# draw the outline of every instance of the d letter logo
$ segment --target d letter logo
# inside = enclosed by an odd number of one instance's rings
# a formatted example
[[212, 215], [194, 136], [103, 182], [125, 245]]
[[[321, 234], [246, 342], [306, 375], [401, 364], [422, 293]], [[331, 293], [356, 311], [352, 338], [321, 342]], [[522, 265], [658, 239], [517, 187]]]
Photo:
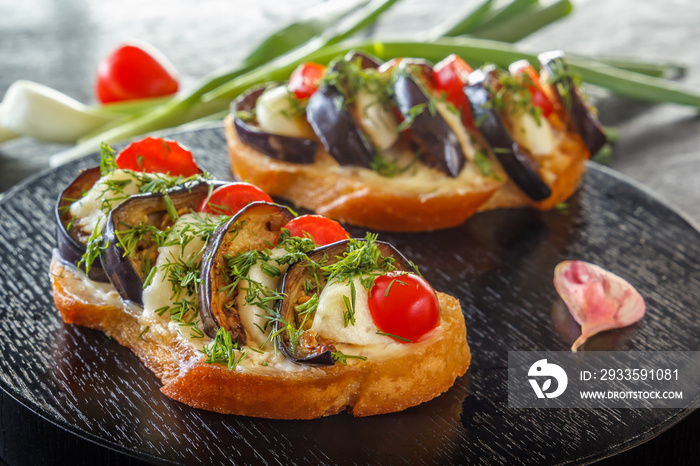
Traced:
[[[528, 379], [538, 398], [555, 398], [561, 395], [566, 389], [568, 382], [568, 378], [566, 373], [559, 365], [547, 363], [547, 359], [541, 359], [533, 364], [530, 368], [528, 373], [529, 379]], [[556, 380], [557, 384], [556, 389], [552, 391], [547, 391], [551, 388], [552, 382], [552, 378]], [[541, 386], [537, 379], [546, 377]]]

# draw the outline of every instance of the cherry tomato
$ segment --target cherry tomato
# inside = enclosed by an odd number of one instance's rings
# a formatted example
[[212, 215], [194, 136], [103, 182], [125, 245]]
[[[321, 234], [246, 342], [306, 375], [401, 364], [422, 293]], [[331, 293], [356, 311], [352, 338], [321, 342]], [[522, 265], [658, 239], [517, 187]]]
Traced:
[[115, 161], [118, 168], [150, 173], [166, 173], [172, 176], [191, 176], [201, 172], [195, 161], [191, 152], [183, 147], [176, 141], [159, 138], [148, 137], [139, 141], [132, 142], [118, 154]]
[[291, 236], [298, 237], [311, 236], [315, 244], [319, 246], [328, 244], [339, 241], [348, 239], [349, 235], [345, 229], [337, 222], [325, 217], [318, 215], [304, 215], [295, 218], [286, 224], [284, 228], [290, 231]]
[[369, 298], [369, 308], [373, 321], [380, 331], [412, 341], [416, 341], [439, 325], [440, 316], [439, 304], [435, 291], [424, 279], [417, 275], [410, 273], [390, 272], [375, 279]]
[[473, 70], [462, 58], [453, 54], [447, 57], [433, 67], [433, 76], [437, 89], [446, 93], [447, 100], [462, 112], [464, 122], [468, 127], [473, 127], [473, 121], [467, 98], [463, 91], [464, 86], [467, 84], [468, 76]]
[[524, 76], [524, 79], [528, 81], [528, 89], [532, 97], [532, 103], [541, 109], [544, 117], [548, 117], [554, 110], [554, 106], [542, 89], [537, 71], [531, 66], [527, 60], [521, 60], [510, 65], [509, 70], [513, 76]]
[[309, 98], [318, 89], [318, 82], [325, 73], [326, 67], [322, 65], [312, 62], [307, 62], [299, 65], [290, 76], [289, 85], [290, 90], [295, 93], [296, 98], [301, 99]]
[[207, 213], [218, 215], [226, 215], [230, 216], [234, 215], [252, 202], [259, 201], [272, 202], [270, 196], [257, 187], [248, 183], [241, 182], [237, 183], [231, 183], [214, 189], [210, 197], [202, 201], [197, 210], [198, 212]]
[[128, 44], [119, 47], [101, 61], [98, 66], [97, 71], [96, 94], [99, 101], [103, 103], [164, 96], [176, 93], [179, 86], [174, 67], [157, 51], [149, 46]]

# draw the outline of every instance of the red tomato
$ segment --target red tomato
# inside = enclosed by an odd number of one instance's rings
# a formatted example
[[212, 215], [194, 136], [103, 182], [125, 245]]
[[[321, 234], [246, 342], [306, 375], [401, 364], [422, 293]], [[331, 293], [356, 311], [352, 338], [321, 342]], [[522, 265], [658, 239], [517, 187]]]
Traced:
[[509, 72], [514, 76], [527, 76], [532, 84], [528, 85], [528, 89], [532, 97], [532, 103], [541, 109], [544, 117], [548, 117], [554, 110], [553, 104], [545, 94], [540, 83], [539, 76], [537, 72], [527, 60], [521, 60], [510, 65]]
[[410, 273], [392, 272], [376, 278], [368, 302], [371, 316], [376, 326], [383, 332], [412, 341], [416, 341], [439, 325], [440, 316], [439, 303], [435, 291], [424, 279], [417, 275]]
[[179, 86], [174, 67], [156, 50], [146, 45], [141, 46], [129, 44], [120, 46], [100, 62], [97, 69], [96, 95], [99, 101], [103, 103], [164, 96], [176, 93]]
[[348, 239], [349, 235], [345, 229], [337, 222], [325, 217], [318, 215], [304, 215], [295, 218], [286, 224], [284, 228], [290, 231], [291, 236], [298, 237], [311, 236], [315, 244], [319, 246], [328, 244], [339, 241]]
[[433, 76], [437, 89], [446, 93], [447, 101], [453, 104], [456, 108], [462, 112], [464, 122], [468, 127], [473, 127], [473, 120], [466, 96], [462, 90], [467, 83], [468, 76], [473, 70], [462, 58], [453, 54], [447, 57], [433, 67]]
[[118, 154], [115, 161], [118, 168], [150, 173], [166, 173], [172, 176], [182, 176], [186, 177], [201, 173], [201, 171], [197, 165], [191, 152], [183, 147], [176, 141], [159, 138], [148, 137], [139, 141], [132, 142]]
[[296, 98], [301, 99], [309, 98], [317, 89], [319, 79], [325, 74], [326, 66], [311, 62], [307, 62], [299, 65], [290, 76], [289, 85], [290, 90], [295, 93]]
[[257, 187], [248, 183], [240, 182], [227, 184], [218, 188], [214, 189], [210, 197], [203, 200], [197, 209], [198, 212], [207, 213], [218, 215], [226, 215], [231, 216], [235, 214], [252, 202], [259, 201], [272, 202], [272, 199], [263, 191]]

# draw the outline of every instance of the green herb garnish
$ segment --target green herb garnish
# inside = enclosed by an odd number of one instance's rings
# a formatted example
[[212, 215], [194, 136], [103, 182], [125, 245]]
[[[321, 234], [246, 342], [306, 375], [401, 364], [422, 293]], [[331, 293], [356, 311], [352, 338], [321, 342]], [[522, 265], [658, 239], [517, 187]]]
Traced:
[[[229, 371], [231, 371], [247, 356], [248, 352], [241, 351], [237, 341], [233, 342], [228, 331], [220, 327], [215, 337], [214, 341], [210, 344], [203, 347], [202, 351], [207, 357], [204, 362], [208, 364], [220, 364], [227, 365]], [[237, 360], [236, 358], [236, 351], [240, 352]]]

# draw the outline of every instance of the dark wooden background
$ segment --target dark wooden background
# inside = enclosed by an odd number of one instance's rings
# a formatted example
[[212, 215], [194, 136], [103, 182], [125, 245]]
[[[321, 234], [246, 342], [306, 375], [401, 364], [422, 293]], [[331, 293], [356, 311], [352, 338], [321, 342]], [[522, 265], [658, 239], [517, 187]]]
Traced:
[[[83, 102], [92, 103], [95, 64], [120, 41], [134, 37], [152, 43], [166, 54], [180, 71], [184, 88], [211, 70], [239, 58], [290, 15], [319, 0], [305, 0], [296, 2], [223, 0], [124, 0], [117, 2], [93, 0], [0, 0], [0, 96], [16, 79], [28, 79], [53, 87]], [[700, 3], [695, 0], [575, 0], [576, 11], [568, 18], [522, 41], [523, 47], [538, 50], [561, 48], [571, 53], [624, 56], [675, 61], [689, 66], [682, 82], [700, 91], [700, 57], [696, 51], [700, 38]], [[617, 127], [620, 139], [613, 154], [612, 167], [641, 182], [696, 224], [700, 224], [700, 123], [696, 110], [670, 105], [650, 105], [600, 94], [599, 106], [604, 124]], [[138, 463], [57, 429], [3, 394], [0, 400], [0, 464], [55, 464], [69, 461], [74, 464], [134, 464]], [[700, 413], [695, 412], [682, 422], [647, 443], [606, 461], [612, 464], [700, 464]], [[48, 156], [68, 146], [19, 139], [0, 145], [0, 193], [28, 176], [48, 167]], [[403, 0], [370, 32], [376, 35], [410, 37], [416, 31], [451, 14], [463, 1], [432, 2]]]

